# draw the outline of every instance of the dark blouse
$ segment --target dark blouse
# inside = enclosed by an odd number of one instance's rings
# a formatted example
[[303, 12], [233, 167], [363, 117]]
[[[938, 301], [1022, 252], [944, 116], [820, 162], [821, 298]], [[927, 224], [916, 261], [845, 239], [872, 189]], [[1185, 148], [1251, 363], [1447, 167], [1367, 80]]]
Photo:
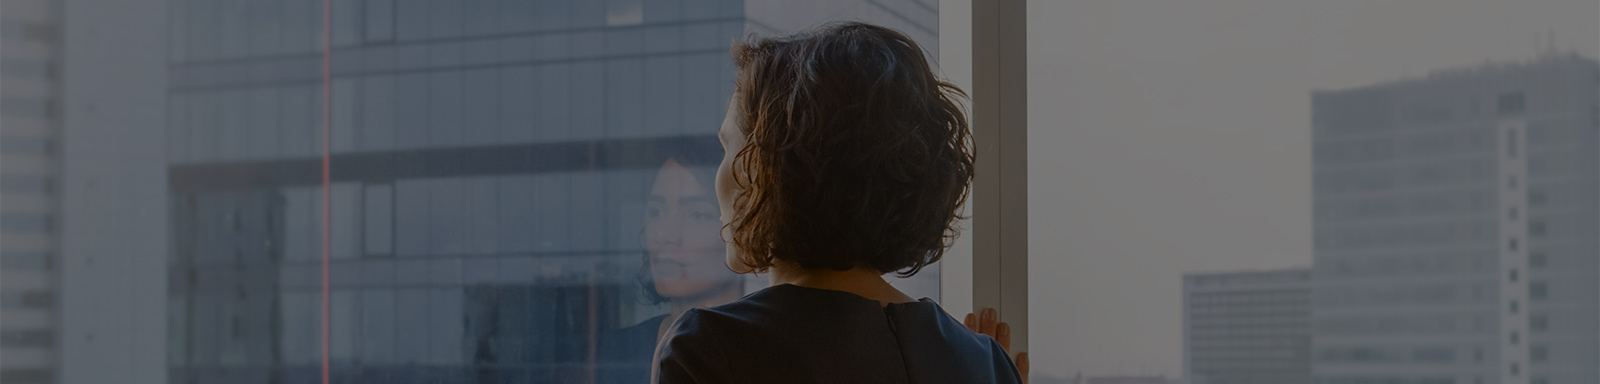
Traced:
[[597, 353], [596, 381], [600, 384], [642, 384], [648, 382], [652, 358], [661, 324], [668, 315], [660, 315], [629, 327], [619, 329], [603, 336], [600, 340]]
[[914, 303], [882, 304], [851, 293], [781, 284], [755, 292], [736, 302], [712, 308], [688, 310], [667, 332], [669, 339], [657, 347], [654, 383], [1020, 383], [1020, 378], [1008, 355], [994, 339], [970, 331], [928, 298]]

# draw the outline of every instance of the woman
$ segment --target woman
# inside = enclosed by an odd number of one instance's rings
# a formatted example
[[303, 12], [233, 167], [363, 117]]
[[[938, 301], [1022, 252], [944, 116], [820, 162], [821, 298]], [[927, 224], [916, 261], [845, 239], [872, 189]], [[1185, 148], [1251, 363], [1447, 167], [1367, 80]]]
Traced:
[[637, 384], [648, 381], [652, 354], [657, 341], [669, 325], [689, 308], [717, 306], [737, 300], [743, 293], [744, 278], [726, 268], [723, 261], [726, 246], [719, 236], [721, 226], [719, 208], [712, 189], [714, 173], [708, 169], [717, 161], [704, 151], [682, 151], [668, 156], [656, 174], [647, 198], [641, 244], [646, 251], [637, 281], [644, 297], [649, 304], [669, 304], [669, 313], [651, 318], [636, 325], [620, 329], [603, 337], [598, 350], [597, 382], [602, 383]]
[[1016, 383], [1022, 379], [999, 342], [971, 331], [930, 300], [909, 298], [882, 278], [887, 273], [909, 276], [937, 261], [957, 234], [955, 223], [973, 173], [973, 151], [966, 120], [957, 101], [965, 94], [935, 77], [919, 46], [901, 33], [874, 25], [845, 23], [782, 39], [758, 39], [734, 45], [733, 56], [740, 76], [719, 136], [726, 152], [716, 175], [716, 192], [721, 209], [727, 266], [740, 273], [768, 272], [771, 286], [727, 305], [686, 311], [668, 331], [656, 352], [653, 380], [659, 383]]

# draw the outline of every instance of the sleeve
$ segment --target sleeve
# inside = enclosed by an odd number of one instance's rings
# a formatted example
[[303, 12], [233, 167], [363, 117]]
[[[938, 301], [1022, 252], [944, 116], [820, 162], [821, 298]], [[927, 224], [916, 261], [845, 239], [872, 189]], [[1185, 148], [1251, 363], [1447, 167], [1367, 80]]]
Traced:
[[1022, 382], [1020, 374], [1015, 364], [1008, 355], [1005, 349], [995, 340], [989, 339], [995, 371], [995, 383], [1006, 384], [1021, 384]]
[[719, 355], [720, 349], [706, 333], [701, 314], [699, 309], [691, 309], [683, 314], [664, 334], [663, 339], [658, 342], [651, 371], [651, 383], [660, 384], [717, 383], [734, 383], [729, 377], [733, 374], [718, 363], [725, 360]]

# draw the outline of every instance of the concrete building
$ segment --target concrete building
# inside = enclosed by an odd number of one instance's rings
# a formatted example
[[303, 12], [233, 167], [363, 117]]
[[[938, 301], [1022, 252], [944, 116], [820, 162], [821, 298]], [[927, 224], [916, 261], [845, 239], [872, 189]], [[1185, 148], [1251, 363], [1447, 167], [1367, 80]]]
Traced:
[[1436, 72], [1426, 77], [1313, 94], [1315, 262], [1313, 341], [1314, 373], [1318, 384], [1409, 383], [1452, 384], [1583, 384], [1600, 382], [1600, 268], [1596, 234], [1600, 220], [1600, 135], [1600, 71], [1593, 59], [1549, 53], [1535, 60]]
[[58, 236], [60, 167], [57, 147], [60, 139], [61, 5], [57, 0], [4, 0], [0, 5], [5, 21], [0, 33], [0, 82], [5, 85], [0, 90], [0, 297], [0, 383], [54, 383], [56, 365], [58, 260], [60, 240]]
[[1186, 274], [1183, 279], [1184, 378], [1191, 384], [1311, 384], [1310, 349], [1310, 302], [1311, 272], [1306, 269]]

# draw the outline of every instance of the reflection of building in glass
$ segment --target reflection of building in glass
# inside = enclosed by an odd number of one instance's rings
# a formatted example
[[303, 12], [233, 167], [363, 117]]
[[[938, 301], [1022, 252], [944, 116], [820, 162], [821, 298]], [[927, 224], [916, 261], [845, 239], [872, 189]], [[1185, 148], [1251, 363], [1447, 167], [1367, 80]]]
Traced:
[[1441, 72], [1427, 77], [1313, 95], [1315, 225], [1314, 370], [1319, 384], [1383, 383], [1543, 384], [1600, 382], [1600, 322], [1597, 230], [1600, 166], [1597, 64], [1591, 59], [1551, 55], [1532, 62]]
[[5, 21], [0, 33], [4, 48], [0, 50], [0, 78], [4, 85], [0, 101], [0, 180], [0, 279], [0, 297], [0, 383], [49, 383], [55, 381], [57, 327], [56, 323], [59, 246], [58, 227], [59, 218], [58, 189], [60, 163], [57, 155], [60, 133], [61, 3], [53, 0], [15, 1], [0, 2]]
[[1306, 269], [1287, 270], [1190, 274], [1184, 275], [1184, 336], [1185, 378], [1194, 384], [1311, 384], [1310, 347], [1310, 271]]
[[[335, 382], [583, 382], [597, 373], [596, 347], [608, 333], [662, 314], [664, 307], [643, 304], [634, 279], [641, 266], [642, 212], [651, 181], [669, 153], [721, 151], [715, 134], [734, 84], [727, 44], [747, 30], [772, 33], [850, 15], [905, 30], [930, 48], [936, 47], [937, 11], [932, 1], [807, 3], [733, 0], [632, 1], [333, 1], [330, 99], [322, 100], [320, 1], [170, 1], [168, 148], [171, 234], [168, 345], [173, 383], [313, 382], [320, 375], [322, 238], [329, 236], [329, 358]], [[331, 109], [331, 185], [321, 185], [323, 103]], [[323, 234], [323, 204], [327, 204], [328, 233]]]

